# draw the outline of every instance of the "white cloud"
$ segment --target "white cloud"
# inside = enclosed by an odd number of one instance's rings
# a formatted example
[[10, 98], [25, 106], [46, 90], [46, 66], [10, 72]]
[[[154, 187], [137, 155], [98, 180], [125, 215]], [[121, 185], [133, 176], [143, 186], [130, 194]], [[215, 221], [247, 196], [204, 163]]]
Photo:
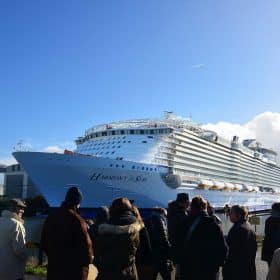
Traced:
[[271, 148], [277, 152], [280, 157], [280, 113], [265, 112], [256, 116], [251, 120], [244, 124], [238, 124], [226, 122], [219, 122], [215, 124], [209, 123], [203, 126], [203, 128], [215, 131], [220, 135], [225, 138], [230, 139], [235, 135], [237, 135], [241, 141], [245, 139], [255, 139], [261, 143], [263, 147]]
[[63, 149], [58, 146], [48, 146], [44, 148], [43, 147], [42, 152], [55, 153], [63, 153], [64, 151], [64, 149]]
[[16, 164], [17, 162], [13, 156], [9, 156], [11, 157], [6, 157], [0, 158], [0, 164], [9, 165]]

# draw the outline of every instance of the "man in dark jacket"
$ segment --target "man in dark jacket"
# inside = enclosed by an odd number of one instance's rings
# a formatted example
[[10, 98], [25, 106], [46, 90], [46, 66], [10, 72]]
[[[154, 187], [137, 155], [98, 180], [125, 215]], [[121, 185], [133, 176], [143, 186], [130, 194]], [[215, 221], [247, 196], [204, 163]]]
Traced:
[[223, 265], [228, 249], [222, 232], [220, 227], [213, 218], [209, 217], [207, 210], [207, 202], [200, 196], [192, 198], [190, 213], [190, 217], [191, 221], [186, 229], [185, 234], [184, 257], [184, 264], [182, 267], [181, 279], [190, 280], [214, 280], [218, 279], [218, 275], [219, 267]]
[[156, 207], [153, 210], [150, 218], [146, 220], [146, 224], [150, 237], [151, 244], [152, 250], [152, 261], [154, 269], [154, 274], [153, 279], [157, 279], [158, 272], [161, 276], [165, 280], [171, 280], [171, 273], [173, 269], [172, 260], [171, 262], [172, 257], [171, 250], [171, 245], [168, 238], [167, 219], [166, 215], [167, 215], [166, 209]]
[[234, 224], [230, 230], [227, 237], [227, 243], [229, 247], [229, 253], [223, 268], [223, 274], [224, 280], [256, 280], [256, 273], [255, 260], [257, 248], [256, 236], [251, 226], [246, 219], [247, 219], [248, 211], [246, 208], [238, 205], [233, 205], [230, 211], [230, 220]]
[[173, 201], [168, 204], [168, 230], [169, 238], [172, 248], [172, 252], [174, 260], [176, 264], [176, 272], [178, 275], [180, 268], [180, 264], [182, 261], [182, 253], [183, 248], [182, 246], [184, 238], [184, 229], [188, 220], [188, 214], [187, 210], [189, 206], [189, 195], [186, 193], [177, 193], [177, 200]]
[[59, 280], [63, 279], [74, 280], [87, 280], [88, 275], [89, 265], [93, 261], [92, 244], [87, 229], [87, 225], [78, 213], [78, 209], [82, 199], [81, 193], [76, 187], [72, 187], [67, 191], [65, 199], [60, 208], [56, 211], [48, 216], [44, 224], [41, 237], [41, 245], [48, 258], [47, 279], [50, 280]]
[[270, 265], [274, 251], [278, 248], [280, 248], [280, 203], [278, 202], [279, 203], [274, 203], [272, 206], [272, 212], [270, 217], [268, 217], [265, 223], [265, 235], [263, 243], [262, 252], [262, 260], [266, 261], [268, 263], [269, 267]]

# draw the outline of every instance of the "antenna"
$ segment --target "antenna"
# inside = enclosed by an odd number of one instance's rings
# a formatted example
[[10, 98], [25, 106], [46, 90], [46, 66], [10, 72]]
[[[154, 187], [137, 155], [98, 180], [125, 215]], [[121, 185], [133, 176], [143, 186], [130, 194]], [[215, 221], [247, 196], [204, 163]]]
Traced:
[[171, 118], [173, 114], [173, 111], [164, 111], [164, 118], [167, 119]]
[[19, 140], [15, 146], [13, 148], [14, 151], [20, 151], [20, 152], [24, 151], [28, 151], [28, 147], [24, 142], [23, 140]]

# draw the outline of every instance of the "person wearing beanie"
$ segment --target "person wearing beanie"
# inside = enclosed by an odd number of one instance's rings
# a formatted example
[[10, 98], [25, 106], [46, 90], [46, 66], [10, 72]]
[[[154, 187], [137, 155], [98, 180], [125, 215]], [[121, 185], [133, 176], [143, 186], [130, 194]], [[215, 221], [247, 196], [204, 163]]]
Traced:
[[64, 200], [62, 203], [60, 208], [48, 216], [44, 224], [41, 236], [41, 246], [48, 258], [47, 280], [54, 280], [65, 279], [72, 280], [87, 280], [89, 268], [89, 264], [92, 263], [93, 258], [92, 243], [87, 229], [87, 224], [78, 213], [78, 210], [82, 201], [82, 192], [76, 187], [70, 187], [67, 192]]
[[8, 209], [3, 211], [0, 220], [0, 279], [11, 280], [18, 280], [23, 279], [24, 274], [27, 255], [26, 244], [26, 239], [25, 229], [22, 217], [26, 206], [22, 200], [14, 198], [9, 201], [8, 205]]

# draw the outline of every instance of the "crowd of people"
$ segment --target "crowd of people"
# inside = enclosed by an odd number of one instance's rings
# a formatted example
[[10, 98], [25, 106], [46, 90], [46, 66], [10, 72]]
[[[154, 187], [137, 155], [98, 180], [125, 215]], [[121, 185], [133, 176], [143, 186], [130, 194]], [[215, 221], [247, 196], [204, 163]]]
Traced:
[[[143, 219], [139, 211], [132, 201], [124, 197], [113, 200], [110, 207], [102, 206], [97, 211], [94, 223], [86, 222], [79, 214], [79, 208], [82, 201], [82, 194], [78, 188], [72, 186], [67, 192], [60, 208], [53, 212], [46, 218], [41, 235], [41, 247], [48, 259], [47, 274], [47, 279], [52, 280], [68, 279], [73, 280], [88, 280], [89, 265], [94, 264], [98, 271], [96, 280], [156, 280], [159, 274], [163, 280], [179, 279], [184, 280], [218, 280], [221, 272], [223, 280], [256, 280], [256, 271], [255, 260], [257, 248], [256, 234], [247, 220], [248, 211], [245, 207], [237, 205], [227, 206], [227, 212], [233, 225], [226, 238], [223, 233], [220, 219], [215, 215], [213, 207], [201, 196], [194, 196], [190, 202], [188, 193], [179, 193], [176, 199], [168, 204], [167, 208], [155, 207], [151, 210], [151, 214]], [[18, 280], [23, 279], [25, 262], [27, 256], [26, 249], [25, 232], [22, 217], [26, 204], [17, 199], [12, 199], [8, 210], [3, 211], [0, 221], [0, 279], [11, 280]], [[267, 280], [275, 280], [280, 278], [280, 203], [275, 203], [272, 207], [272, 215], [266, 220], [265, 229], [265, 236], [262, 249], [262, 259], [268, 262], [269, 268]]]

